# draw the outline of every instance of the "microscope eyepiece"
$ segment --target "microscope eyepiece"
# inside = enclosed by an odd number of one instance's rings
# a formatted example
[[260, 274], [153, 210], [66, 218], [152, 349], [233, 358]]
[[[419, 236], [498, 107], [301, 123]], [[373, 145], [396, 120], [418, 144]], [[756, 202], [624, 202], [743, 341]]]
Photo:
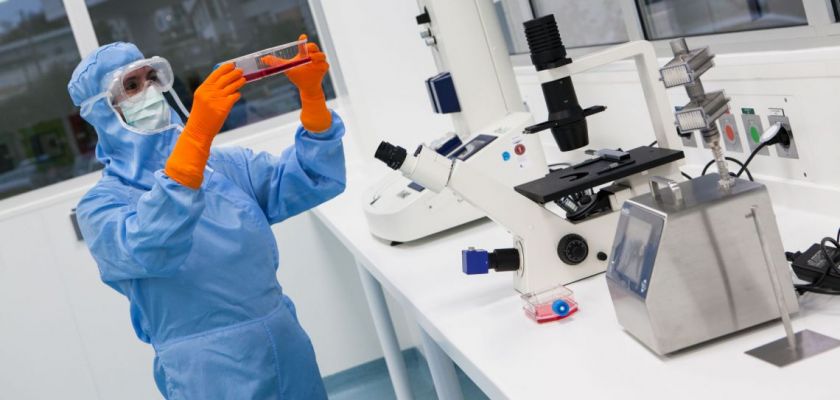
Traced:
[[391, 168], [397, 170], [402, 166], [407, 156], [407, 151], [402, 147], [393, 145], [387, 142], [381, 142], [376, 151], [374, 157], [383, 162]]

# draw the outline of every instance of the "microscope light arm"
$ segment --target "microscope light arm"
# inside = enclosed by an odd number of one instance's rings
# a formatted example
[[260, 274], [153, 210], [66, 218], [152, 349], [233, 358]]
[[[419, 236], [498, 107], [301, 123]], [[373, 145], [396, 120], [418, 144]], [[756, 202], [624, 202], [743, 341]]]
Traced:
[[671, 144], [671, 138], [674, 132], [674, 122], [672, 108], [665, 89], [663, 85], [659, 83], [660, 78], [658, 74], [659, 68], [655, 50], [652, 44], [646, 41], [632, 41], [577, 59], [572, 63], [538, 72], [538, 80], [543, 83], [557, 80], [625, 59], [633, 58], [640, 79], [649, 115], [659, 147], [664, 148], [674, 148]]
[[456, 161], [453, 165], [453, 170], [447, 187], [464, 200], [483, 212], [517, 238], [528, 238], [535, 234], [539, 237], [550, 237], [550, 230], [556, 228], [556, 224], [552, 224], [558, 217], [539, 204], [534, 202], [517, 192], [510, 186], [487, 174], [487, 171], [466, 163]]

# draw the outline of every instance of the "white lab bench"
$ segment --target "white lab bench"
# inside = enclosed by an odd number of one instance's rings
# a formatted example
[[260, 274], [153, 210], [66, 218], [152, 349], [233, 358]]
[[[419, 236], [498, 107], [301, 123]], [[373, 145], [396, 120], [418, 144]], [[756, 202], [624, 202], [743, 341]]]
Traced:
[[[392, 295], [423, 331], [423, 345], [440, 399], [462, 399], [451, 359], [492, 399], [546, 399], [569, 398], [592, 399], [729, 399], [742, 398], [781, 399], [786, 398], [837, 399], [837, 387], [833, 384], [840, 361], [840, 348], [780, 369], [747, 355], [743, 352], [784, 336], [784, 330], [778, 321], [692, 348], [667, 358], [660, 358], [637, 342], [617, 324], [603, 274], [570, 285], [580, 305], [580, 311], [568, 320], [539, 325], [525, 317], [509, 273], [468, 276], [461, 272], [460, 251], [470, 246], [489, 249], [511, 246], [511, 238], [503, 229], [486, 219], [425, 240], [393, 247], [369, 234], [361, 206], [368, 188], [387, 173], [386, 167], [373, 163], [349, 164], [348, 188], [342, 196], [316, 209], [315, 213], [356, 258], [398, 398], [411, 399], [399, 349], [383, 297], [382, 289]], [[818, 215], [776, 207], [776, 212], [786, 250], [801, 250], [840, 227], [839, 216]], [[809, 294], [801, 299], [801, 311], [793, 318], [794, 330], [809, 329], [840, 339], [840, 298]]]

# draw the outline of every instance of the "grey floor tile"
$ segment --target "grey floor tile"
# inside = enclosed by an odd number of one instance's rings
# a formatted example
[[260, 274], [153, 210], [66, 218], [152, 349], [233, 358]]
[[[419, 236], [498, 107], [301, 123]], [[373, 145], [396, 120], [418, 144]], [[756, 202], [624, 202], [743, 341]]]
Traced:
[[[396, 398], [387, 371], [384, 359], [379, 359], [325, 378], [325, 383], [330, 400], [390, 400]], [[410, 349], [403, 352], [412, 390], [416, 400], [437, 400], [433, 383], [427, 364], [417, 349]], [[488, 398], [459, 368], [458, 373], [466, 400], [483, 400]]]

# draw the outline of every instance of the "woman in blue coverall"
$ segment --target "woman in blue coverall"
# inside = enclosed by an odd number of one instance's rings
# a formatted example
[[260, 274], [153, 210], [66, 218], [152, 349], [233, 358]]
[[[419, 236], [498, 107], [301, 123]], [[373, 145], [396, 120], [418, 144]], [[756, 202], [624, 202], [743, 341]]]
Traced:
[[67, 87], [75, 104], [82, 107], [82, 116], [96, 128], [99, 138], [95, 156], [104, 166], [102, 177], [78, 204], [77, 213], [83, 236], [99, 268], [102, 281], [129, 299], [131, 321], [139, 339], [155, 347], [154, 377], [159, 390], [168, 399], [321, 399], [327, 398], [309, 338], [297, 321], [294, 306], [277, 281], [278, 251], [270, 226], [325, 202], [342, 192], [346, 183], [342, 140], [345, 129], [339, 116], [327, 109], [320, 83], [329, 66], [315, 44], [308, 44], [312, 62], [288, 71], [287, 76], [299, 89], [303, 106], [294, 144], [277, 156], [236, 147], [210, 148], [213, 137], [217, 134], [245, 83], [241, 72], [229, 64], [216, 69], [197, 90], [190, 115], [184, 124], [161, 94], [171, 90], [172, 73], [167, 61], [156, 56], [147, 60], [133, 44], [115, 43], [101, 47], [83, 60], [75, 70]]

